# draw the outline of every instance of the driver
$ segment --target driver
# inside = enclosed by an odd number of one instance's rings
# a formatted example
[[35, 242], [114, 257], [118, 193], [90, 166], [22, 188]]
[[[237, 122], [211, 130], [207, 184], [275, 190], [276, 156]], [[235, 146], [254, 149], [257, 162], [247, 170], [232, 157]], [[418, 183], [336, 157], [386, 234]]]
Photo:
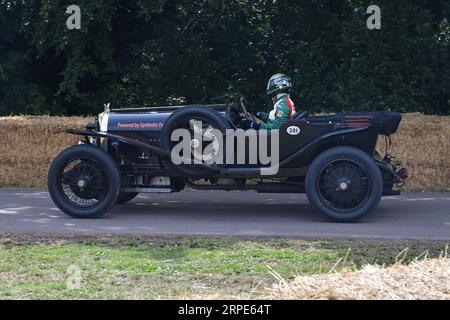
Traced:
[[291, 118], [295, 113], [295, 107], [293, 102], [290, 97], [290, 91], [292, 87], [291, 79], [285, 74], [278, 73], [274, 75], [269, 79], [267, 87], [267, 95], [271, 96], [274, 104], [273, 109], [270, 113], [262, 112], [251, 110], [255, 117], [254, 120], [244, 120], [242, 124], [244, 129], [265, 129], [270, 130], [275, 129], [279, 129], [285, 121]]

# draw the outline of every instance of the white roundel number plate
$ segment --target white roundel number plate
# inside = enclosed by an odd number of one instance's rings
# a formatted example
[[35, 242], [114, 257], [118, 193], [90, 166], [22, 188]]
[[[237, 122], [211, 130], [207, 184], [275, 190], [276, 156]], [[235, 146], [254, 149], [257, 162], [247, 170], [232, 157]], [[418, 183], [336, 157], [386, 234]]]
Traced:
[[289, 135], [293, 135], [294, 136], [300, 134], [300, 128], [296, 126], [291, 126], [287, 128], [287, 132]]

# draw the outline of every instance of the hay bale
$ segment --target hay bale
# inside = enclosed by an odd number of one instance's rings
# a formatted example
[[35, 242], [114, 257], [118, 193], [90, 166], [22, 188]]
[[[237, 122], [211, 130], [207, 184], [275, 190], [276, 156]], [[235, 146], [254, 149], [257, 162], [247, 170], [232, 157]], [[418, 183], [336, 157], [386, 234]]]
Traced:
[[85, 123], [94, 121], [94, 118], [72, 117], [26, 116], [16, 116], [14, 117], [0, 117], [0, 165], [0, 186], [36, 187], [41, 188], [46, 187], [47, 172], [51, 162], [59, 152], [68, 147], [77, 143], [80, 137], [57, 133], [67, 128], [83, 129]]
[[450, 258], [445, 258], [417, 260], [407, 265], [397, 263], [388, 267], [377, 265], [367, 265], [360, 270], [355, 272], [347, 269], [342, 271], [319, 275], [299, 276], [291, 282], [286, 281], [275, 273], [274, 275], [278, 278], [279, 282], [271, 288], [266, 289], [267, 295], [263, 298], [276, 299], [336, 299], [383, 300], [424, 299], [450, 299]]
[[[45, 187], [47, 171], [51, 161], [60, 151], [73, 144], [77, 143], [78, 137], [54, 133], [67, 128], [83, 128], [85, 123], [94, 121], [94, 117], [59, 117], [37, 116], [16, 116], [14, 117], [0, 117], [0, 180], [0, 186]], [[404, 115], [398, 132], [392, 136], [392, 146], [390, 151], [400, 160], [409, 171], [409, 177], [404, 190], [417, 191], [450, 191], [450, 167], [448, 161], [448, 151], [450, 147], [450, 116], [427, 116], [415, 113]], [[385, 147], [384, 140], [380, 139], [377, 148], [383, 155]]]

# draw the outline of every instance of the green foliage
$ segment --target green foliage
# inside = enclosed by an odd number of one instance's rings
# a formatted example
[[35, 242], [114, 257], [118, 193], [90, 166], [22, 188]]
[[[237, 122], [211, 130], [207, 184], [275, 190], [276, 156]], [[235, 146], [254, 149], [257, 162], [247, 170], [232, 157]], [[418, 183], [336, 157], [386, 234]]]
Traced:
[[382, 30], [368, 30], [366, 26], [368, 1], [304, 0], [142, 0], [136, 1], [114, 0], [102, 1], [80, 0], [76, 3], [81, 9], [81, 30], [68, 30], [65, 23], [69, 15], [64, 12], [73, 1], [59, 0], [23, 1], [16, 0], [0, 0], [0, 114], [95, 114], [102, 109], [103, 103], [111, 102], [113, 106], [148, 106], [185, 103], [204, 103], [227, 92], [239, 92], [260, 105], [270, 105], [265, 93], [266, 80], [275, 72], [285, 72], [291, 75], [295, 83], [294, 98], [300, 110], [316, 112], [348, 110], [373, 110], [377, 109], [444, 114], [450, 114], [450, 4], [447, 0], [378, 1], [382, 14]]

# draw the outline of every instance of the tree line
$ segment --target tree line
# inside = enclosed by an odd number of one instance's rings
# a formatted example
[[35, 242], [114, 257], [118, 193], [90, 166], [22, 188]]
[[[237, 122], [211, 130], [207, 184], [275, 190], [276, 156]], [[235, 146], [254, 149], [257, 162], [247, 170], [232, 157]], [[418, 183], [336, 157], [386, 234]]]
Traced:
[[[0, 114], [97, 114], [108, 101], [114, 107], [127, 107], [207, 103], [227, 92], [239, 92], [261, 108], [269, 108], [270, 102], [265, 94], [267, 80], [273, 73], [284, 72], [291, 76], [294, 84], [293, 97], [298, 109], [319, 112], [374, 110], [389, 110], [435, 114], [450, 114], [450, 2], [446, 0], [371, 1], [357, 0], [116, 0], [95, 1], [91, 0], [0, 0]], [[381, 29], [369, 29], [367, 8], [375, 3], [381, 10]], [[74, 3], [80, 8], [80, 29], [67, 28], [67, 8]]]

